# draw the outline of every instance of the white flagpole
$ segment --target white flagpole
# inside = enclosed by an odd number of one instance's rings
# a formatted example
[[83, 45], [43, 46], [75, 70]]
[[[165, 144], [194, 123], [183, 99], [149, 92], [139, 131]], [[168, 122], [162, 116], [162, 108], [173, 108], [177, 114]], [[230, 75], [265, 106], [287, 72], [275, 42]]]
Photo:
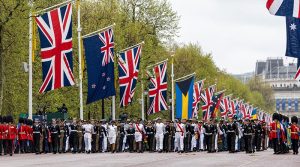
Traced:
[[82, 84], [82, 71], [81, 66], [82, 62], [81, 57], [81, 31], [82, 29], [80, 23], [80, 0], [78, 0], [77, 4], [78, 2], [77, 8], [78, 6], [77, 13], [78, 17], [77, 18], [78, 26], [77, 30], [78, 34], [78, 50], [79, 66], [79, 90], [80, 106], [80, 119], [83, 120], [83, 94], [82, 89], [83, 91]]
[[144, 87], [143, 78], [143, 74], [142, 72], [141, 85], [141, 101], [142, 105], [141, 103], [142, 110], [141, 111], [142, 113], [141, 114], [142, 120], [145, 120], [144, 109]]
[[173, 63], [174, 59], [174, 55], [171, 55], [172, 59], [171, 66], [171, 73], [172, 87], [172, 94], [171, 92], [172, 98], [172, 103], [171, 101], [172, 105], [171, 103], [172, 107], [171, 105], [172, 109], [171, 107], [172, 113], [171, 111], [172, 115], [172, 121], [176, 120], [175, 119], [175, 114], [174, 116], [175, 112], [174, 109], [175, 111], [174, 102], [175, 104], [174, 99], [174, 90], [175, 92], [174, 87], [174, 61]]
[[28, 89], [29, 87], [28, 102], [28, 118], [31, 119], [32, 119], [32, 38], [33, 34], [32, 19], [32, 10], [33, 4], [31, 0], [29, 2], [30, 7], [29, 22], [29, 66], [28, 64], [29, 72], [29, 85]]

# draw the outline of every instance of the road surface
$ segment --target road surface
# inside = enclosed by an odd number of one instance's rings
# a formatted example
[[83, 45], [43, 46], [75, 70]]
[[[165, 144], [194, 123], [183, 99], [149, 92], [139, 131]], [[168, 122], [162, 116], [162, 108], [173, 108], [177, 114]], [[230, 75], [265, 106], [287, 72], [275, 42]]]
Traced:
[[253, 154], [238, 153], [230, 154], [226, 152], [216, 153], [211, 153], [209, 154], [205, 152], [195, 153], [185, 153], [181, 154], [175, 153], [145, 153], [141, 154], [137, 153], [119, 153], [115, 154], [107, 153], [85, 154], [69, 154], [71, 153], [63, 154], [43, 154], [39, 155], [31, 154], [7, 156], [0, 156], [0, 167], [23, 167], [27, 166], [34, 167], [73, 167], [77, 166], [86, 167], [154, 167], [158, 166], [165, 167], [194, 167], [212, 166], [231, 167], [235, 166], [244, 167], [266, 167], [270, 166], [275, 167], [300, 167], [300, 155], [294, 155], [291, 153], [283, 155], [273, 155], [272, 150], [262, 152], [257, 152]]

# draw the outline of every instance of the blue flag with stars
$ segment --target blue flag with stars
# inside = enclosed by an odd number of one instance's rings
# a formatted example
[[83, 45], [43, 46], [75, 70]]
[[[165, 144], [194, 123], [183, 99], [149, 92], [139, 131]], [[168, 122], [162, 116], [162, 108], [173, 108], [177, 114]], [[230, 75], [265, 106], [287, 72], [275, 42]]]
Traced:
[[114, 74], [114, 43], [113, 32], [112, 28], [109, 28], [99, 33], [83, 39], [83, 41], [85, 52], [87, 70], [88, 78], [88, 91], [87, 104], [97, 101], [97, 100], [107, 98], [115, 95]]
[[297, 58], [300, 58], [300, 19], [295, 18], [291, 17], [286, 17], [286, 21], [287, 39], [286, 56]]

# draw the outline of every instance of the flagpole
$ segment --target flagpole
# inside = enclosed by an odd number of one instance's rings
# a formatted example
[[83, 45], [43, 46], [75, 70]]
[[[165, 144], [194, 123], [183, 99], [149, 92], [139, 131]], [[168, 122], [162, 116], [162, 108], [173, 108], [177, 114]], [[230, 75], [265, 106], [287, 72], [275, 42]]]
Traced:
[[145, 43], [144, 41], [143, 41], [139, 43], [128, 47], [119, 51], [118, 53], [120, 53], [133, 48], [139, 45], [141, 45]]
[[141, 85], [141, 104], [142, 102], [141, 107], [142, 107], [141, 114], [142, 120], [145, 120], [145, 116], [144, 111], [145, 111], [144, 108], [144, 87], [143, 78], [143, 74], [142, 72]]
[[150, 65], [145, 68], [149, 68], [163, 63], [169, 60], [167, 59], [162, 61], [161, 61], [151, 65]]
[[174, 113], [175, 115], [174, 108], [175, 110], [174, 104], [175, 106], [174, 102], [175, 104], [174, 99], [174, 90], [175, 92], [174, 87], [174, 56], [176, 55], [171, 55], [172, 59], [171, 64], [171, 73], [172, 87], [172, 93], [171, 91], [172, 101], [171, 103], [172, 107], [171, 105], [172, 109], [171, 107], [172, 121], [176, 120], [175, 119], [174, 117], [175, 117]]
[[78, 25], [77, 29], [78, 35], [78, 50], [79, 66], [79, 90], [80, 106], [80, 119], [83, 120], [83, 94], [82, 90], [83, 92], [82, 83], [82, 71], [81, 67], [82, 62], [81, 55], [81, 31], [82, 29], [80, 23], [80, 0], [78, 0], [77, 3], [78, 3], [77, 6], [78, 7], [77, 12], [77, 19]]
[[196, 73], [195, 72], [191, 74], [189, 74], [187, 75], [174, 80], [175, 82], [183, 79], [186, 78], [194, 76]]
[[32, 0], [30, 0], [29, 3], [30, 7], [29, 22], [29, 66], [28, 64], [29, 72], [29, 82], [28, 86], [29, 90], [28, 99], [28, 118], [31, 119], [32, 119], [32, 41], [33, 31], [32, 22], [33, 24], [32, 17], [32, 9], [33, 5]]
[[82, 38], [87, 38], [94, 35], [95, 34], [103, 31], [113, 27], [117, 24], [114, 23], [113, 24], [108, 26], [95, 31], [88, 34], [82, 36]]

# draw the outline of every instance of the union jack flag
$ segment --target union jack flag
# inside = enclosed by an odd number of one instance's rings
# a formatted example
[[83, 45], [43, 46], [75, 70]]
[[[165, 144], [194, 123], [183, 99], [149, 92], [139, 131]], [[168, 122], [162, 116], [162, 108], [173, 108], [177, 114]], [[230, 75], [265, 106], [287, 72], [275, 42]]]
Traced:
[[229, 118], [233, 118], [234, 116], [235, 114], [236, 116], [236, 105], [234, 100], [231, 100], [229, 97], [229, 107], [228, 116]]
[[200, 81], [194, 83], [193, 92], [193, 106], [192, 104], [193, 109], [192, 109], [193, 111], [192, 116], [196, 118], [198, 118], [198, 104], [200, 103], [201, 99], [201, 95], [200, 95], [204, 84], [204, 80], [200, 80]]
[[267, 9], [269, 10], [270, 14], [280, 16], [284, 16], [291, 17], [300, 18], [300, 1], [298, 0], [268, 0], [266, 4]]
[[151, 74], [148, 70], [148, 76], [150, 76], [150, 81], [149, 90], [150, 106], [147, 113], [150, 114], [156, 113], [163, 110], [167, 110], [168, 109], [168, 105], [166, 101], [167, 97], [167, 72], [166, 74], [167, 66], [167, 62], [165, 62], [163, 63], [158, 65], [153, 68], [153, 72], [154, 76], [152, 77], [151, 78]]
[[102, 41], [103, 45], [100, 49], [103, 54], [102, 65], [103, 66], [104, 66], [111, 62], [110, 61], [114, 62], [114, 43], [113, 32], [112, 28], [108, 28], [108, 29], [104, 31], [99, 34], [99, 39]]
[[43, 74], [43, 83], [39, 91], [41, 93], [52, 90], [67, 86], [75, 85], [73, 73], [72, 50], [72, 4], [67, 4], [67, 5], [50, 11], [40, 16], [35, 19], [37, 24], [40, 38], [41, 46], [41, 54]]
[[225, 96], [225, 97], [221, 99], [220, 104], [220, 109], [221, 117], [225, 118], [229, 110], [229, 96]]
[[141, 45], [137, 45], [125, 51], [120, 53], [120, 55], [118, 59], [119, 81], [120, 93], [120, 107], [122, 107], [127, 106], [130, 102], [131, 104], [135, 91], [136, 84], [137, 82], [139, 69], [141, 53]]
[[201, 95], [200, 95], [203, 102], [204, 103], [201, 108], [202, 108], [203, 114], [203, 119], [206, 120], [210, 119], [210, 110], [211, 106], [215, 103], [212, 100], [213, 94], [214, 96], [215, 89], [215, 85], [213, 85], [207, 88], [203, 91], [201, 93]]
[[247, 118], [246, 104], [244, 104], [241, 100], [240, 105], [239, 109], [240, 107], [241, 118], [243, 119]]

